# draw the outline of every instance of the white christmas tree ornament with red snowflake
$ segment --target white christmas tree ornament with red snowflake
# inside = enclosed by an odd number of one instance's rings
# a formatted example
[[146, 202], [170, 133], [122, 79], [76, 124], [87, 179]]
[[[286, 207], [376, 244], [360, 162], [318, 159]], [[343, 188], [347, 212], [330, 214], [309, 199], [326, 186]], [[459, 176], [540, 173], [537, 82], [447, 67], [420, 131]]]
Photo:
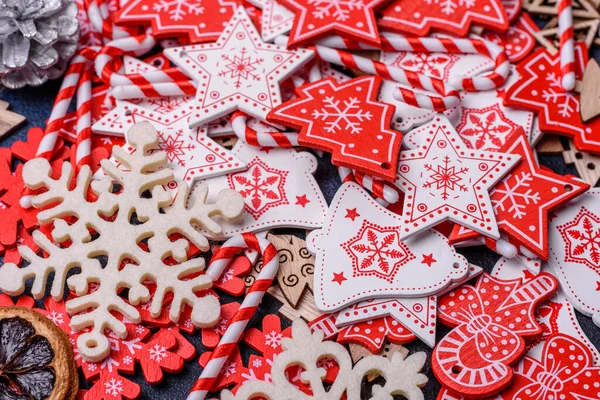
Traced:
[[400, 232], [403, 222], [401, 217], [383, 208], [370, 197], [361, 187], [354, 183], [345, 183], [338, 191], [330, 206], [323, 229], [312, 231], [307, 238], [307, 248], [315, 254], [314, 295], [317, 308], [325, 312], [331, 312], [363, 300], [396, 296], [418, 297], [439, 293], [454, 281], [459, 280], [468, 273], [468, 263], [464, 257], [458, 254], [443, 235], [432, 229], [407, 240], [400, 239]]
[[[290, 227], [314, 229], [322, 226], [327, 210], [327, 204], [313, 175], [317, 167], [317, 159], [309, 152], [297, 152], [293, 149], [275, 148], [262, 148], [251, 146], [240, 140], [236, 144], [231, 154], [247, 164], [248, 168], [244, 171], [217, 177], [205, 181], [212, 194], [227, 188], [240, 192], [244, 199], [246, 212], [238, 222], [220, 221], [223, 236], [231, 236], [245, 232], [255, 232], [278, 227]], [[209, 194], [209, 200], [213, 199]]]

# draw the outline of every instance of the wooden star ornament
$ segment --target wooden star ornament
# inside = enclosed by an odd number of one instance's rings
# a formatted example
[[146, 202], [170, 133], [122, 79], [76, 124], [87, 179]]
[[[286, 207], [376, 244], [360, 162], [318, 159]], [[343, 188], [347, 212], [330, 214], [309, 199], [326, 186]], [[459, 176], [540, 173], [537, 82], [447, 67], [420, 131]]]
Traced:
[[243, 7], [239, 7], [219, 38], [216, 43], [171, 48], [164, 51], [165, 55], [188, 75], [198, 83], [198, 91], [196, 95], [196, 104], [191, 115], [190, 126], [202, 125], [239, 109], [256, 118], [264, 120], [271, 109], [281, 103], [280, 83], [294, 73], [313, 57], [314, 52], [306, 49], [292, 50], [263, 42]]
[[272, 110], [268, 116], [269, 121], [300, 129], [298, 141], [302, 145], [332, 152], [332, 164], [351, 168], [388, 180], [394, 179], [402, 137], [401, 133], [389, 128], [395, 109], [393, 105], [377, 101], [378, 92], [383, 79], [373, 76], [364, 76], [340, 84], [332, 78], [327, 78], [302, 87], [297, 99], [291, 100]]
[[445, 117], [440, 115], [430, 125], [429, 134], [418, 149], [401, 152], [398, 167], [398, 173], [395, 185], [405, 193], [405, 199], [403, 217], [403, 226], [400, 232], [401, 238], [406, 238], [440, 223], [449, 220], [491, 237], [498, 238], [499, 232], [488, 191], [521, 159], [519, 155], [468, 149], [449, 121]]

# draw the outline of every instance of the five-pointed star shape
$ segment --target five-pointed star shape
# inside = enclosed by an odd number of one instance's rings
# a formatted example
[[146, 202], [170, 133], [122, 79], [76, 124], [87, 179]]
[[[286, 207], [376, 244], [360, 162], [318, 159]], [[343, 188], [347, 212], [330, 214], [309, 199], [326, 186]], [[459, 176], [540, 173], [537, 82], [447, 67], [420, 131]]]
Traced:
[[353, 222], [355, 219], [361, 215], [357, 212], [357, 208], [352, 208], [354, 209], [346, 209], [346, 213], [345, 218], [351, 219]]
[[169, 165], [173, 170], [175, 179], [185, 181], [190, 187], [195, 180], [204, 179], [241, 171], [246, 169], [246, 164], [236, 157], [228, 150], [220, 146], [208, 137], [205, 127], [189, 128], [187, 118], [182, 114], [177, 118], [173, 118], [156, 113], [134, 105], [119, 101], [117, 104], [126, 133], [134, 124], [144, 121], [150, 122], [158, 132], [159, 138], [159, 148], [165, 151], [169, 161]]
[[301, 207], [305, 208], [308, 203], [310, 203], [310, 201], [305, 194], [301, 196], [296, 196], [296, 205], [300, 205]]
[[301, 46], [313, 41], [317, 38], [328, 35], [336, 34], [346, 38], [377, 46], [380, 42], [379, 33], [375, 22], [374, 9], [387, 0], [280, 0], [282, 4], [292, 10], [296, 14], [290, 34], [288, 46], [293, 47]]
[[261, 19], [261, 36], [264, 41], [267, 42], [271, 41], [278, 36], [287, 34], [292, 27], [295, 14], [274, 0], [249, 0], [248, 2], [262, 10]]
[[333, 274], [334, 276], [332, 280], [332, 282], [336, 282], [337, 283], [341, 286], [343, 282], [347, 280], [348, 279], [344, 277], [344, 273], [343, 272], [339, 273], [335, 273], [335, 271]]
[[468, 149], [445, 116], [439, 115], [430, 126], [429, 136], [425, 138], [422, 146], [416, 149], [401, 152], [398, 167], [398, 173], [395, 185], [405, 193], [405, 200], [403, 214], [403, 221], [405, 225], [400, 234], [403, 239], [423, 230], [434, 226], [446, 220], [465, 226], [485, 235], [498, 238], [499, 233], [488, 191], [520, 160], [520, 156], [516, 155]]
[[433, 253], [429, 253], [431, 254], [423, 254], [422, 256], [423, 258], [421, 262], [422, 264], [426, 264], [430, 268], [433, 263], [437, 262], [437, 260], [433, 258]]
[[120, 23], [135, 25], [150, 23], [156, 35], [165, 36], [176, 36], [187, 35], [191, 43], [210, 42], [215, 40], [219, 37], [228, 21], [234, 13], [237, 5], [235, 1], [219, 0], [130, 0], [117, 14], [116, 21]]
[[164, 51], [165, 55], [188, 75], [198, 82], [198, 91], [196, 95], [196, 104], [190, 119], [191, 126], [202, 125], [238, 109], [263, 121], [271, 109], [281, 103], [280, 82], [293, 74], [313, 57], [314, 52], [306, 49], [288, 50], [284, 47], [262, 42], [256, 29], [250, 20], [243, 7], [239, 7], [222, 34], [216, 43], [171, 48]]
[[[520, 156], [522, 161], [512, 170], [491, 190], [490, 195], [496, 218], [500, 231], [507, 236], [511, 243], [516, 242], [544, 260], [548, 259], [548, 218], [551, 210], [567, 202], [583, 193], [589, 189], [589, 185], [579, 180], [541, 169], [537, 164], [525, 133], [521, 130], [513, 141], [504, 145], [499, 151]], [[451, 241], [471, 239], [479, 234], [456, 225], [451, 236]]]
[[269, 121], [279, 123], [300, 130], [297, 141], [302, 145], [332, 152], [332, 164], [351, 168], [390, 181], [394, 179], [402, 137], [401, 132], [389, 129], [395, 106], [376, 100], [383, 80], [375, 76], [364, 76], [341, 83], [330, 77], [303, 86], [299, 89], [298, 98], [289, 101], [273, 109], [268, 116]]

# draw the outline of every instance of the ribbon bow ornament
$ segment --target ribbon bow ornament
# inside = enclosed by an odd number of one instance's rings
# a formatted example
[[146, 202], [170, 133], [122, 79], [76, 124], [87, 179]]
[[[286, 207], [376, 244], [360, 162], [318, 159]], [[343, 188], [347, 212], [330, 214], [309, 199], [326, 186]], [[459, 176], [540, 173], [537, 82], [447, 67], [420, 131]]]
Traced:
[[441, 298], [439, 305], [439, 315], [442, 323], [455, 328], [436, 345], [432, 357], [432, 369], [437, 379], [447, 388], [453, 392], [467, 397], [482, 398], [496, 394], [508, 386], [512, 380], [513, 374], [511, 367], [525, 352], [525, 338], [536, 337], [542, 333], [542, 329], [536, 321], [534, 314], [536, 307], [554, 294], [558, 287], [556, 279], [550, 274], [542, 273], [524, 284], [519, 280], [502, 280], [483, 273], [474, 286], [462, 285]]

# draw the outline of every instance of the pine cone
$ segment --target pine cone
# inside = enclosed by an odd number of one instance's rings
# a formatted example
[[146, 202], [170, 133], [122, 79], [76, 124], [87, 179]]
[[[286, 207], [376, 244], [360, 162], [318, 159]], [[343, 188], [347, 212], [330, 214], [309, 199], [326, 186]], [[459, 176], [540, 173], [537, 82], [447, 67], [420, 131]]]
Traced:
[[77, 48], [77, 42], [79, 35], [79, 24], [77, 19], [78, 9], [73, 0], [0, 0], [0, 49], [1, 53], [0, 72], [1, 81], [4, 86], [13, 89], [24, 87], [25, 85], [38, 86], [50, 79], [55, 79], [61, 76], [67, 67], [68, 61], [74, 54]]

